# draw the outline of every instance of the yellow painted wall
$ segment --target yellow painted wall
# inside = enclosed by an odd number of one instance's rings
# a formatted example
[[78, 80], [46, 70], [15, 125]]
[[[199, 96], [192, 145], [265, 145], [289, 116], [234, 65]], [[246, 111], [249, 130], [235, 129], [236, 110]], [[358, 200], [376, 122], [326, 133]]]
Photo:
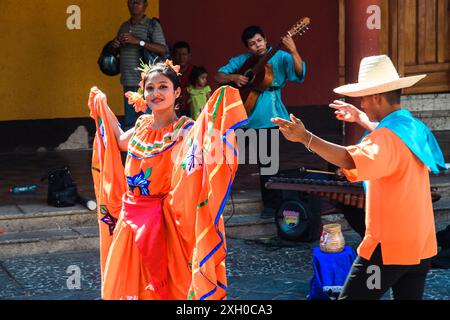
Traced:
[[[97, 65], [98, 57], [104, 44], [115, 36], [121, 23], [130, 17], [125, 0], [0, 0], [0, 121], [17, 120], [89, 117], [87, 103], [89, 90], [94, 84], [106, 93], [110, 106], [118, 116], [123, 114], [123, 96], [119, 76], [109, 77], [102, 74]], [[69, 16], [66, 9], [71, 5], [78, 5], [81, 10], [81, 30], [69, 30], [66, 25], [66, 21]], [[159, 0], [149, 0], [148, 15], [159, 17]]]

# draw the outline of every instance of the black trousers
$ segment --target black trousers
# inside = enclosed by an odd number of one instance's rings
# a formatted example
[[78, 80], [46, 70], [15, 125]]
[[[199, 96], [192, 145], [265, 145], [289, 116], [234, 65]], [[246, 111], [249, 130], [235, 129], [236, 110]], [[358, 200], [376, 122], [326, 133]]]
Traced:
[[[369, 260], [363, 258], [358, 256], [353, 264], [342, 291], [339, 296], [339, 300], [349, 299], [350, 300], [372, 300], [379, 299], [387, 292], [389, 288], [392, 288], [392, 298], [396, 300], [421, 300], [423, 296], [426, 276], [430, 268], [430, 259], [421, 260], [421, 263], [417, 265], [383, 265], [381, 254], [381, 247], [379, 244]], [[378, 280], [374, 277], [378, 277]]]
[[260, 140], [262, 135], [267, 136], [266, 143], [266, 150], [264, 150], [268, 153], [264, 156], [273, 157], [280, 157], [280, 154], [274, 155], [270, 153], [272, 149], [271, 147], [272, 143], [280, 143], [280, 141], [272, 141], [272, 137], [271, 130], [278, 130], [278, 127], [272, 127], [274, 128], [260, 129], [245, 129], [245, 131], [250, 130], [255, 130], [257, 134], [256, 146], [250, 146], [253, 148], [249, 148], [250, 144], [250, 141], [246, 140], [245, 145], [247, 152], [251, 152], [248, 150], [256, 150], [257, 154], [257, 162], [259, 170], [260, 184], [260, 188], [263, 205], [265, 211], [273, 212], [280, 207], [282, 200], [282, 190], [274, 190], [265, 188], [265, 184], [273, 175], [265, 175], [261, 174], [261, 168], [268, 168], [272, 166], [272, 163], [264, 164], [261, 158], [263, 154], [260, 150]]
[[359, 234], [361, 238], [364, 238], [366, 228], [365, 223], [365, 210], [360, 208], [355, 207], [351, 206], [344, 205], [340, 206], [339, 206], [345, 218], [349, 224], [352, 228], [354, 230]]
[[[267, 168], [271, 166], [271, 164], [264, 164], [261, 162], [259, 149], [260, 139], [263, 131], [259, 131], [262, 129], [256, 129], [258, 132], [258, 165], [260, 172], [260, 186], [262, 201], [263, 201], [264, 211], [269, 214], [276, 210], [281, 206], [282, 198], [282, 190], [274, 190], [265, 188], [265, 184], [273, 175], [263, 175], [261, 168]], [[267, 133], [267, 145], [266, 150], [268, 151], [268, 156], [273, 157], [280, 157], [280, 154], [276, 155], [269, 154], [272, 149], [272, 143], [278, 143], [279, 146], [280, 141], [272, 141], [272, 130], [278, 130], [278, 127], [274, 127], [265, 129]]]

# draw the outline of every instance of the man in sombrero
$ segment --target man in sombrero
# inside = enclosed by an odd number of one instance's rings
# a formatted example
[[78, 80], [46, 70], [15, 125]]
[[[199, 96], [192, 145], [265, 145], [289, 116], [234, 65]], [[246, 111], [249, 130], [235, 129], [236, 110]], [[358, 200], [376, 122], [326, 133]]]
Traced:
[[385, 55], [365, 57], [361, 62], [358, 83], [345, 85], [334, 89], [336, 93], [352, 97], [361, 97], [361, 105], [362, 111], [349, 104], [339, 101], [330, 104], [339, 120], [357, 123], [370, 132], [358, 144], [345, 147], [331, 143], [320, 138], [308, 131], [300, 120], [291, 114], [289, 121], [278, 118], [272, 120], [288, 140], [301, 143], [327, 161], [341, 167], [349, 181], [365, 181], [366, 197], [366, 227], [365, 236], [357, 250], [358, 254], [339, 297], [341, 299], [380, 299], [387, 290], [392, 287], [393, 299], [422, 299], [426, 278], [429, 268], [430, 260], [437, 252], [434, 217], [430, 192], [429, 171], [436, 173], [446, 169], [442, 153], [436, 140], [428, 127], [400, 106], [401, 89], [412, 86], [427, 75], [422, 75], [400, 78], [390, 59]]

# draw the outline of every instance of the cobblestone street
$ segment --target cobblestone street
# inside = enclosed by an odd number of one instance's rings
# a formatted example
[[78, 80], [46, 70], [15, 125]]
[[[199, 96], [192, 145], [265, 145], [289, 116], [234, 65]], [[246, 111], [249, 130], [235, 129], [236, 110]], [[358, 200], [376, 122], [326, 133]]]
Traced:
[[[232, 239], [228, 238], [228, 245], [229, 252], [227, 262], [228, 270], [229, 300], [305, 300], [309, 290], [309, 283], [313, 273], [311, 261], [312, 248], [319, 243], [294, 243], [281, 240], [277, 238], [269, 239], [250, 240]], [[92, 300], [100, 298], [99, 256], [97, 251], [65, 253], [12, 258], [0, 261], [0, 299], [6, 299]], [[424, 298], [428, 300], [450, 300], [450, 270], [432, 269], [428, 275]], [[81, 290], [69, 290], [66, 286], [71, 273], [66, 273], [69, 267], [74, 265], [79, 267], [81, 271]], [[347, 244], [355, 247], [360, 238], [353, 232], [345, 232], [345, 237]], [[443, 224], [438, 228], [442, 229], [447, 224]], [[384, 299], [390, 299], [387, 294]]]

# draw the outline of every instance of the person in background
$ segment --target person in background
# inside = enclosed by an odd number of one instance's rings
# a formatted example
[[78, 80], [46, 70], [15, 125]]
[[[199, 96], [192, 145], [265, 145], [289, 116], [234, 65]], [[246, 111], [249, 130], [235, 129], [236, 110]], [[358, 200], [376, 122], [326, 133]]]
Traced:
[[[249, 124], [245, 127], [248, 129], [258, 130], [258, 137], [267, 131], [267, 150], [271, 150], [271, 144], [280, 142], [278, 141], [271, 141], [272, 130], [278, 130], [270, 120], [272, 117], [279, 117], [285, 119], [289, 119], [289, 115], [282, 100], [282, 90], [288, 82], [302, 83], [305, 79], [306, 65], [299, 53], [296, 45], [291, 36], [287, 35], [281, 39], [288, 52], [279, 49], [275, 54], [267, 63], [272, 65], [273, 73], [273, 80], [269, 88], [260, 94], [253, 110], [249, 117]], [[273, 47], [269, 46], [264, 31], [258, 26], [250, 26], [244, 29], [241, 38], [247, 52], [230, 59], [228, 63], [220, 68], [215, 76], [216, 81], [220, 84], [224, 84], [234, 82], [238, 88], [244, 86], [248, 83], [249, 79], [243, 75], [237, 73], [247, 60], [253, 56], [263, 57]], [[280, 190], [270, 190], [265, 188], [265, 184], [272, 175], [267, 175], [261, 174], [261, 168], [271, 166], [260, 159], [260, 145], [258, 141], [257, 151], [258, 157], [258, 165], [260, 169], [260, 187], [264, 208], [261, 216], [264, 218], [273, 218], [276, 211], [281, 204], [282, 198], [282, 194]]]
[[[157, 19], [147, 17], [146, 12], [148, 5], [148, 0], [128, 0], [127, 3], [131, 17], [121, 25], [116, 36], [111, 44], [111, 51], [120, 51], [120, 72], [121, 74], [120, 81], [123, 87], [123, 92], [134, 91], [138, 90], [141, 79], [139, 70], [140, 60], [144, 58], [143, 54], [143, 50], [147, 50], [151, 56], [158, 57], [164, 57], [168, 51], [163, 31], [160, 24]], [[133, 107], [128, 104], [128, 99], [124, 97], [124, 112], [125, 116], [124, 129], [125, 131], [133, 127], [137, 119], [143, 112], [136, 113]]]
[[190, 84], [190, 74], [194, 66], [192, 65], [191, 60], [191, 49], [189, 43], [185, 41], [177, 41], [172, 47], [172, 55], [173, 63], [180, 66], [180, 71], [181, 75], [180, 77], [181, 89], [182, 89], [179, 109], [178, 111], [180, 115], [191, 116], [188, 101], [188, 97], [187, 88]]
[[192, 70], [190, 74], [190, 86], [186, 89], [189, 95], [188, 102], [190, 109], [191, 118], [196, 121], [211, 94], [211, 89], [208, 83], [207, 76], [208, 78], [207, 70], [202, 66], [195, 66]]

